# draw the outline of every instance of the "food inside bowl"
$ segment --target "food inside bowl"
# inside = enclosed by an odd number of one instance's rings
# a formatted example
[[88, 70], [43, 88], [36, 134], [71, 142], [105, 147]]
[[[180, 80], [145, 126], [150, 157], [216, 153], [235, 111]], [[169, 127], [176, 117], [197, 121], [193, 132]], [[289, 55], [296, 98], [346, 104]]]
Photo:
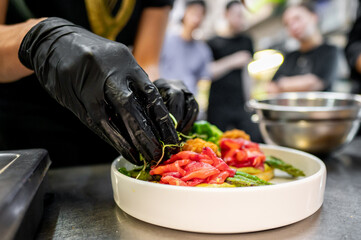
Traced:
[[179, 152], [172, 155], [165, 160], [161, 159], [159, 164], [155, 164], [151, 166], [147, 164], [141, 167], [130, 170], [123, 168], [118, 169], [120, 172], [128, 176], [143, 180], [165, 184], [181, 186], [212, 187], [239, 187], [250, 186], [271, 185], [268, 181], [272, 179], [274, 175], [273, 170], [277, 168], [288, 173], [294, 177], [306, 176], [303, 172], [275, 157], [265, 155], [260, 149], [258, 144], [251, 141], [249, 136], [244, 131], [238, 130], [228, 131], [224, 133], [215, 126], [205, 121], [200, 121], [195, 123], [190, 136], [183, 136], [183, 139], [191, 138], [182, 142]]

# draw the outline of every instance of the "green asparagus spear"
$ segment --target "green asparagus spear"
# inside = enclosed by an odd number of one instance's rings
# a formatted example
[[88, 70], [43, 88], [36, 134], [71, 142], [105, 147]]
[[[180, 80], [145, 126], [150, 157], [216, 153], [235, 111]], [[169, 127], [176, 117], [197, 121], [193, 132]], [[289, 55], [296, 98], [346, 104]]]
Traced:
[[242, 176], [257, 182], [258, 183], [262, 185], [271, 185], [272, 183], [266, 181], [261, 179], [254, 175], [249, 174], [241, 171], [237, 171], [235, 177]]
[[265, 163], [266, 163], [272, 167], [275, 168], [279, 169], [293, 176], [294, 177], [305, 176], [304, 172], [301, 170], [296, 168], [291, 165], [286, 163], [280, 159], [273, 156], [268, 156], [266, 159]]
[[[258, 181], [262, 179], [257, 180], [257, 181], [240, 175], [236, 175], [233, 177], [228, 177], [226, 180], [226, 182], [236, 186], [239, 187], [251, 186], [255, 186], [268, 185], [272, 183], [263, 183], [260, 181]], [[257, 176], [256, 178], [258, 178]]]
[[227, 183], [234, 185], [237, 187], [241, 187], [254, 186], [258, 186], [255, 182], [251, 181], [248, 179], [242, 179], [238, 178], [228, 177], [226, 180]]

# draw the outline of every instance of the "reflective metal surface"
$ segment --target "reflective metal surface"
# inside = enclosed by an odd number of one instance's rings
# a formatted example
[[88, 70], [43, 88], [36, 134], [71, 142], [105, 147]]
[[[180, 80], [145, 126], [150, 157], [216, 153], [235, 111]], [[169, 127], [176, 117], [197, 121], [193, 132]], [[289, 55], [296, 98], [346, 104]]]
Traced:
[[[361, 139], [356, 139], [340, 152], [336, 152], [334, 156], [323, 159], [326, 165], [328, 174], [323, 206], [316, 213], [302, 221], [288, 226], [270, 230], [252, 233], [219, 235], [193, 233], [173, 230], [152, 225], [138, 220], [126, 214], [117, 207], [113, 199], [110, 178], [110, 165], [91, 166], [53, 170], [49, 171], [49, 183], [50, 187], [42, 225], [38, 232], [37, 239], [116, 239], [133, 240], [162, 239], [217, 240], [230, 240], [234, 239], [251, 240], [261, 239], [300, 240], [308, 239], [317, 240], [344, 239], [355, 240], [361, 237], [361, 206], [360, 202], [361, 196], [361, 156], [359, 152], [361, 145]], [[223, 219], [213, 219], [213, 221], [227, 221], [228, 211]], [[167, 201], [166, 195], [163, 201]], [[265, 205], [267, 200], [265, 195]]]
[[284, 122], [259, 121], [259, 126], [263, 137], [266, 143], [289, 147], [298, 149], [315, 154], [325, 154], [334, 151], [350, 142], [354, 137], [359, 127], [359, 121], [326, 121], [318, 122], [302, 121], [282, 123]]
[[43, 206], [44, 188], [44, 179], [50, 164], [50, 160], [47, 151], [43, 149], [29, 149], [25, 150], [13, 150], [6, 152], [0, 152], [0, 234], [0, 238], [5, 240], [10, 239], [24, 239], [33, 237], [41, 218]]
[[316, 154], [322, 154], [329, 153], [336, 150], [351, 141], [354, 137], [360, 125], [361, 103], [361, 96], [357, 95], [341, 93], [315, 92], [300, 92], [296, 93], [284, 93], [271, 96], [263, 101], [251, 100], [248, 104], [249, 107], [255, 110], [258, 116], [259, 128], [266, 143], [279, 145], [298, 149]]
[[293, 120], [312, 120], [319, 119], [317, 120], [344, 119], [354, 119], [360, 116], [361, 100], [361, 95], [331, 92], [289, 92], [273, 95], [269, 95], [266, 99], [260, 100], [253, 99], [248, 102], [248, 106], [253, 109], [260, 115], [262, 119], [273, 120], [282, 120], [286, 121]]

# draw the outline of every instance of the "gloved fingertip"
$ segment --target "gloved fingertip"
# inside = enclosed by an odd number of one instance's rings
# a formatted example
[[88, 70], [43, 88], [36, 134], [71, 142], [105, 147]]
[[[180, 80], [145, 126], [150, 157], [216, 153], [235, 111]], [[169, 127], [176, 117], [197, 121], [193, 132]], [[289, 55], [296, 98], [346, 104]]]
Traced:
[[139, 166], [143, 165], [143, 163], [140, 159], [140, 155], [134, 151], [128, 151], [130, 150], [126, 151], [125, 149], [118, 149], [118, 151], [125, 159], [134, 164]]

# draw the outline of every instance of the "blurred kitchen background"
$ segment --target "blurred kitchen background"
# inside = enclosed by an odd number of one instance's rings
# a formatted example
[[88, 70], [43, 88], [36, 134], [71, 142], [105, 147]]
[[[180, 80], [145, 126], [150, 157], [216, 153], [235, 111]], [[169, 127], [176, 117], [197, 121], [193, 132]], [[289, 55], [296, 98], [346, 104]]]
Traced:
[[[251, 80], [250, 91], [250, 97], [261, 98], [265, 92], [263, 88], [266, 82], [270, 81], [277, 70], [283, 59], [279, 56], [298, 48], [298, 42], [289, 36], [282, 22], [282, 14], [287, 5], [300, 3], [303, 1], [297, 0], [246, 0], [247, 8], [243, 8], [245, 21], [245, 32], [250, 35], [253, 41], [255, 50], [254, 61], [248, 65], [248, 72]], [[314, 1], [317, 14], [319, 18], [319, 27], [325, 39], [330, 43], [338, 47], [339, 51], [338, 68], [338, 76], [332, 87], [332, 91], [343, 92], [351, 92], [352, 88], [352, 83], [349, 77], [350, 73], [344, 54], [344, 48], [347, 42], [347, 35], [355, 19], [358, 5], [358, 0], [316, 0]], [[224, 31], [226, 24], [224, 17], [224, 7], [229, 0], [205, 0], [207, 7], [206, 17], [201, 26], [194, 34], [195, 39], [205, 40], [209, 39], [218, 33]], [[176, 0], [170, 17], [168, 30], [175, 30], [180, 27], [180, 21], [184, 12], [186, 0]], [[208, 98], [208, 92], [210, 83], [206, 81], [199, 81], [199, 90], [197, 98], [200, 104], [202, 109], [206, 109]], [[271, 49], [276, 51], [263, 51], [261, 50]], [[277, 53], [276, 56], [270, 57], [270, 55]], [[254, 63], [258, 60], [260, 64]]]

